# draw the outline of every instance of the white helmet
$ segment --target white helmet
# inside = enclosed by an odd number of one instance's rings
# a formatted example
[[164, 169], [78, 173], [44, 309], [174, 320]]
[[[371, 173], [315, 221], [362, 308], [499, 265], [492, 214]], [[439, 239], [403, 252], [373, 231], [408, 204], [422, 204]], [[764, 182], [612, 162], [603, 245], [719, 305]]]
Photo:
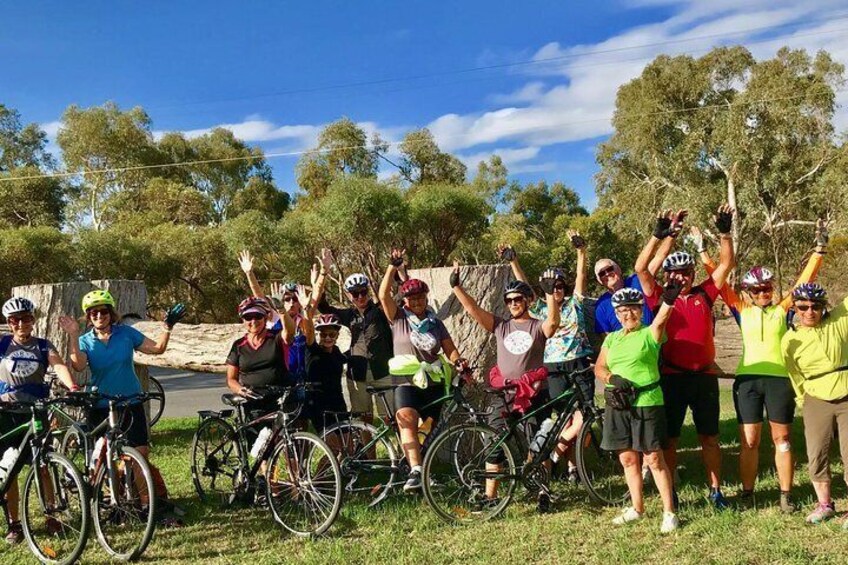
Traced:
[[364, 274], [356, 273], [351, 275], [345, 280], [344, 285], [345, 290], [349, 292], [356, 289], [367, 288], [369, 285], [369, 279]]
[[662, 267], [664, 271], [678, 271], [694, 269], [695, 265], [695, 260], [692, 255], [684, 251], [678, 251], [669, 255], [663, 262]]
[[616, 307], [626, 305], [644, 305], [644, 294], [637, 289], [624, 287], [620, 289], [613, 294], [611, 298], [611, 303], [613, 307]]
[[5, 302], [2, 307], [2, 315], [7, 318], [11, 315], [21, 313], [35, 314], [36, 307], [33, 302], [26, 298], [18, 297], [13, 297]]

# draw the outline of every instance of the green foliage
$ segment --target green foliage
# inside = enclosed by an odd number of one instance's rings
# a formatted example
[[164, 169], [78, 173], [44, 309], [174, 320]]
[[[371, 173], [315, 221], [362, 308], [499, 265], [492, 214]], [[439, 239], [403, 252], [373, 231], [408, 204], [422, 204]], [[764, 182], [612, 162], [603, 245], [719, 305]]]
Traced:
[[236, 193], [232, 201], [228, 215], [231, 218], [252, 210], [260, 211], [272, 219], [280, 219], [289, 208], [291, 203], [291, 198], [289, 194], [280, 190], [270, 181], [258, 177], [254, 177], [249, 179], [243, 189]]
[[441, 183], [456, 185], [465, 184], [467, 167], [456, 157], [440, 150], [428, 128], [418, 130], [414, 130], [406, 134], [400, 144], [399, 148], [403, 156], [400, 165], [401, 174], [407, 181], [414, 185]]
[[73, 262], [76, 252], [71, 243], [71, 237], [52, 227], [43, 226], [41, 227], [21, 227], [13, 229], [0, 229], [0, 263], [3, 267], [0, 271], [0, 291], [5, 296], [9, 295], [12, 287], [27, 284], [38, 284], [62, 282], [75, 279], [75, 272]]
[[[59, 227], [64, 220], [65, 191], [61, 182], [54, 178], [44, 177], [42, 170], [32, 165], [12, 169], [7, 173], [0, 173], [0, 227], [45, 226]], [[19, 180], [3, 180], [8, 178], [21, 179]]]
[[0, 103], [0, 173], [8, 172], [21, 167], [32, 167], [44, 169], [52, 169], [55, 165], [53, 157], [46, 151], [47, 137], [44, 131], [36, 124], [23, 125], [17, 111]]

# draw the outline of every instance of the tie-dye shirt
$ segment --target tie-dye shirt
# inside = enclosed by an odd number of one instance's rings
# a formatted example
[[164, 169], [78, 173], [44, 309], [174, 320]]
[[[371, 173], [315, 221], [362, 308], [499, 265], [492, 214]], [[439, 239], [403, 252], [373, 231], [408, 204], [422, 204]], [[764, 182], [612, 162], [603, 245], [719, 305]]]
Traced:
[[[561, 307], [561, 319], [560, 326], [552, 337], [547, 340], [544, 355], [544, 362], [549, 363], [563, 362], [588, 356], [592, 354], [592, 349], [587, 333], [584, 311], [583, 298], [576, 295], [574, 295], [565, 299]], [[531, 315], [535, 318], [542, 320], [546, 319], [548, 310], [546, 302], [540, 299], [530, 309]]]

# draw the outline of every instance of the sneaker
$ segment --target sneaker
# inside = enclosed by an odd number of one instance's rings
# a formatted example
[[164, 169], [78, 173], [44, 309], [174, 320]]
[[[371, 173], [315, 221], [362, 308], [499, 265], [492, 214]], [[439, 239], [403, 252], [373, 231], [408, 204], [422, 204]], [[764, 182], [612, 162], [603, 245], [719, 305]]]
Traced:
[[749, 510], [754, 509], [756, 504], [755, 501], [754, 490], [742, 490], [737, 496], [737, 505], [740, 510]]
[[20, 544], [24, 540], [24, 536], [21, 523], [18, 521], [9, 525], [9, 529], [5, 539], [8, 544], [15, 545]]
[[708, 499], [715, 509], [721, 511], [728, 509], [729, 505], [726, 499], [720, 490], [716, 489], [711, 489]]
[[572, 485], [577, 485], [580, 481], [579, 473], [576, 467], [570, 467], [567, 472], [566, 477], [568, 483]]
[[408, 493], [409, 492], [420, 490], [422, 485], [421, 476], [421, 471], [415, 470], [410, 472], [407, 480], [403, 486], [403, 491]]
[[834, 504], [832, 502], [824, 505], [819, 503], [813, 511], [806, 518], [806, 523], [811, 525], [820, 524], [834, 517], [836, 513]]
[[669, 533], [679, 528], [679, 520], [674, 512], [664, 512], [660, 532], [664, 534]]
[[611, 521], [615, 525], [622, 525], [640, 520], [643, 516], [643, 514], [637, 511], [632, 507], [628, 507], [616, 518]]
[[497, 498], [485, 498], [477, 500], [472, 504], [471, 512], [475, 514], [481, 514], [488, 511], [493, 509], [499, 505], [501, 501]]
[[539, 491], [537, 498], [537, 513], [541, 514], [545, 514], [551, 512], [551, 498], [549, 494], [544, 491]]
[[263, 507], [268, 507], [267, 490], [267, 482], [265, 477], [260, 476], [256, 478], [254, 493], [254, 502], [256, 506]]
[[789, 493], [781, 492], [780, 497], [780, 508], [781, 512], [788, 514], [796, 512], [798, 508], [791, 500]]

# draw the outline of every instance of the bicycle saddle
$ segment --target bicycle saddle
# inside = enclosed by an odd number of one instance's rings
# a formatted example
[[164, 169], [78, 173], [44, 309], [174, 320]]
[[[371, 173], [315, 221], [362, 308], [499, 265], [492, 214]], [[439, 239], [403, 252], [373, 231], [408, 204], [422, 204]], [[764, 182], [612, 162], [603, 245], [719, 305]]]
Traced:
[[222, 395], [221, 399], [224, 404], [235, 407], [245, 404], [248, 400], [242, 396], [230, 393]]

